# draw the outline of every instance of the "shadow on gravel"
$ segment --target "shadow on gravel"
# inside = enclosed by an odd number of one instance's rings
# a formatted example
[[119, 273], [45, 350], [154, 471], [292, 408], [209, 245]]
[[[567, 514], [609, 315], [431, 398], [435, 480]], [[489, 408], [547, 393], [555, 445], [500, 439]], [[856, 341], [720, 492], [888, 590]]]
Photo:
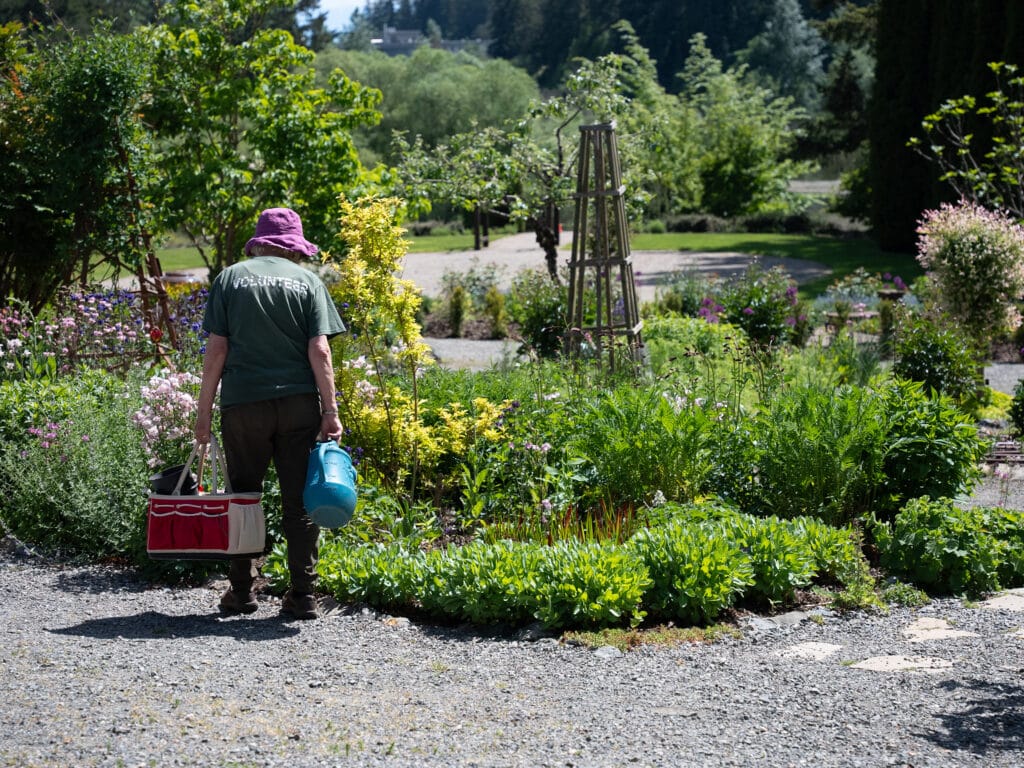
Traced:
[[73, 594], [118, 592], [141, 593], [153, 588], [131, 572], [112, 568], [108, 570], [97, 567], [93, 567], [82, 570], [61, 573], [56, 577], [57, 585], [62, 591]]
[[1024, 752], [1024, 688], [1020, 685], [1006, 685], [983, 680], [968, 680], [944, 682], [940, 687], [952, 692], [962, 704], [962, 708], [939, 715], [939, 719], [945, 727], [942, 731], [923, 732], [918, 735], [946, 749], [957, 751], [966, 751], [979, 755], [995, 752]]
[[269, 641], [297, 635], [301, 630], [290, 623], [290, 619], [275, 616], [256, 618], [239, 617], [225, 620], [217, 613], [206, 615], [178, 616], [151, 611], [132, 616], [112, 617], [87, 620], [72, 626], [47, 630], [55, 634], [89, 637], [96, 639], [184, 639], [215, 636], [233, 637], [241, 641]]

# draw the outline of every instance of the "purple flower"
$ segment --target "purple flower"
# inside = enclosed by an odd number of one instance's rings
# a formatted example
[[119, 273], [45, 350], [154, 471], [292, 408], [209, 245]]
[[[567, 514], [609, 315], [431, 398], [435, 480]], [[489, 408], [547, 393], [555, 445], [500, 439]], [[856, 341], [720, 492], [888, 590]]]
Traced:
[[753, 308], [748, 306], [748, 307], [743, 308], [742, 313], [749, 316], [754, 314], [754, 310]]

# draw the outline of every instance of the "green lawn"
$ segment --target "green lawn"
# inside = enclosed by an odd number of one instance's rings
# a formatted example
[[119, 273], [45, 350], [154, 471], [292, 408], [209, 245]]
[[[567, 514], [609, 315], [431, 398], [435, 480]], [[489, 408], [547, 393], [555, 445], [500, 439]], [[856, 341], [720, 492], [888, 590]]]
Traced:
[[189, 246], [180, 246], [157, 249], [157, 255], [164, 273], [168, 272], [205, 266], [197, 250]]
[[864, 238], [839, 238], [804, 235], [742, 233], [668, 233], [664, 234], [638, 234], [631, 237], [631, 249], [636, 250], [655, 250], [721, 252], [734, 252], [812, 260], [824, 264], [833, 270], [833, 275], [816, 279], [801, 285], [801, 293], [812, 296], [819, 295], [835, 280], [851, 273], [859, 267], [863, 267], [870, 273], [898, 275], [909, 283], [924, 272], [911, 254], [882, 251], [872, 240]]
[[[408, 237], [409, 253], [461, 251], [471, 250], [474, 245], [473, 233], [462, 234], [438, 235]], [[193, 268], [199, 268], [204, 266], [198, 253], [192, 246], [177, 246], [157, 249], [164, 272]], [[492, 233], [490, 238], [493, 243], [506, 233]]]
[[[474, 237], [472, 231], [460, 234], [413, 236], [407, 237], [410, 253], [459, 251], [470, 250], [474, 247]], [[502, 238], [506, 233], [496, 233], [492, 231], [489, 238], [492, 243]]]

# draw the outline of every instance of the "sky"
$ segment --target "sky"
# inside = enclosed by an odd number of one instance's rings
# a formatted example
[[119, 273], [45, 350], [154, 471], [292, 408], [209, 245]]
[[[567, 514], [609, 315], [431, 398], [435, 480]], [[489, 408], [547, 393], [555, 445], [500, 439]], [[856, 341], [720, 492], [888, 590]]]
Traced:
[[341, 31], [349, 26], [349, 21], [352, 14], [356, 9], [361, 9], [365, 4], [365, 0], [320, 0], [320, 10], [328, 14], [327, 26], [332, 29]]

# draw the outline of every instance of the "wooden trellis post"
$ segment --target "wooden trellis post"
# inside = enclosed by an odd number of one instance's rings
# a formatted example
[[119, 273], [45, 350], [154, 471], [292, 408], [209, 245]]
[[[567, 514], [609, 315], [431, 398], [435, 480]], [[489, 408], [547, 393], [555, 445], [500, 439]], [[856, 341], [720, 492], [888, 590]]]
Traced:
[[595, 355], [613, 372], [623, 360], [635, 365], [645, 360], [628, 237], [628, 226], [615, 131], [615, 122], [581, 126], [581, 137], [571, 259], [569, 266], [569, 326], [565, 339], [566, 353], [571, 356]]

